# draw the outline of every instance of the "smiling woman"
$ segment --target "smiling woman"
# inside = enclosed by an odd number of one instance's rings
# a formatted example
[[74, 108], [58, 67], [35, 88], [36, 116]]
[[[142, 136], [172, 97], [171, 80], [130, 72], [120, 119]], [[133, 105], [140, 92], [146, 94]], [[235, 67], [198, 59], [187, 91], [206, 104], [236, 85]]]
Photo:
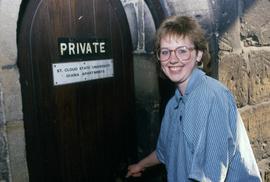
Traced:
[[[146, 168], [162, 163], [166, 165], [168, 182], [189, 181], [205, 181], [214, 182], [218, 181], [237, 182], [248, 181], [257, 182], [261, 181], [260, 174], [240, 115], [237, 109], [233, 95], [227, 88], [218, 81], [208, 76], [202, 71], [197, 68], [197, 63], [201, 61], [206, 50], [206, 42], [199, 24], [193, 18], [185, 16], [174, 16], [166, 18], [160, 26], [156, 34], [156, 47], [158, 51], [161, 50], [158, 54], [161, 69], [164, 73], [175, 86], [175, 93], [168, 102], [162, 122], [156, 149], [151, 153], [137, 163], [129, 166], [127, 176], [137, 177], [142, 175]], [[179, 47], [192, 47], [192, 49], [178, 52]]]

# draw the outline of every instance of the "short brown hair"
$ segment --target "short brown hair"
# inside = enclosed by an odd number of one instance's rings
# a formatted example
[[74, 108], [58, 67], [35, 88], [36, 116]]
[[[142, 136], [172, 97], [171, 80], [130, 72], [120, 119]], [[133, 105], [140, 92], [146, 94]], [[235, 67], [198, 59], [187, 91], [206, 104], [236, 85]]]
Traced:
[[204, 32], [200, 25], [192, 17], [184, 16], [172, 16], [167, 18], [161, 23], [161, 24], [156, 33], [155, 42], [155, 53], [160, 47], [160, 42], [162, 38], [168, 35], [173, 36], [179, 37], [181, 36], [190, 38], [190, 39], [193, 43], [197, 51], [199, 50], [203, 52], [204, 53], [201, 62], [208, 61], [209, 57], [209, 53], [207, 52], [208, 44], [204, 34]]

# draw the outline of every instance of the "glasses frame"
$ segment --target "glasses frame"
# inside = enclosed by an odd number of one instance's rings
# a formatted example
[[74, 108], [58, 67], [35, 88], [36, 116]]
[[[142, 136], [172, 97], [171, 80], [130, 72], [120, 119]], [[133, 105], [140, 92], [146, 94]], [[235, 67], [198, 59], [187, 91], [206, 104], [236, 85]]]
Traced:
[[[182, 61], [188, 61], [191, 56], [191, 52], [196, 49], [194, 48], [196, 47], [181, 46], [178, 47], [172, 50], [168, 48], [160, 48], [156, 51], [156, 55], [157, 59], [161, 62], [165, 62], [169, 60], [171, 57], [173, 51], [174, 53], [177, 58], [178, 59]], [[189, 54], [188, 58], [183, 59], [178, 56], [178, 54], [176, 54], [176, 50], [180, 49], [181, 48], [186, 48], [186, 51], [187, 49]], [[169, 55], [170, 54], [168, 58], [164, 60], [161, 60], [159, 55], [161, 50], [164, 49], [165, 49], [169, 51]]]

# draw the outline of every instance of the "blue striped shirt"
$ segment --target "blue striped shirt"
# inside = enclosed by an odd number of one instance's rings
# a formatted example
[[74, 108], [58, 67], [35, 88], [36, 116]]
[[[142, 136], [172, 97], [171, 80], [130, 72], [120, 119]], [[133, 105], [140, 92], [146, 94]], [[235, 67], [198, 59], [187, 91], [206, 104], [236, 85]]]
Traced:
[[258, 168], [250, 145], [248, 137], [241, 118], [236, 106], [233, 96], [229, 90], [218, 81], [205, 75], [202, 71], [196, 68], [191, 75], [184, 95], [182, 96], [177, 89], [174, 96], [168, 102], [163, 119], [156, 149], [157, 158], [166, 165], [168, 182], [184, 182], [188, 181], [215, 182], [225, 181], [230, 182], [254, 182], [261, 181]]

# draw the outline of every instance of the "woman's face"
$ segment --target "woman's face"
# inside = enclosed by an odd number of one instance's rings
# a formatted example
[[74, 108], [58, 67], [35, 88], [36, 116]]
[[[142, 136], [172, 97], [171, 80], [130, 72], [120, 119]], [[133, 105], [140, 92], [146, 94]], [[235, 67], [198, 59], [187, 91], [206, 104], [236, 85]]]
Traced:
[[[192, 70], [196, 67], [197, 63], [197, 62], [201, 61], [202, 55], [202, 51], [197, 51], [194, 49], [194, 45], [188, 37], [168, 36], [164, 36], [166, 37], [161, 38], [160, 45], [160, 51], [165, 50], [164, 55], [166, 56], [167, 53], [170, 52], [170, 57], [166, 60], [160, 61], [161, 67], [162, 70], [167, 77], [173, 82], [179, 85], [180, 84], [187, 83], [187, 81], [192, 72]], [[182, 47], [187, 49], [181, 50]], [[181, 59], [181, 57], [183, 58], [185, 59]], [[180, 51], [179, 49], [180, 46]]]

